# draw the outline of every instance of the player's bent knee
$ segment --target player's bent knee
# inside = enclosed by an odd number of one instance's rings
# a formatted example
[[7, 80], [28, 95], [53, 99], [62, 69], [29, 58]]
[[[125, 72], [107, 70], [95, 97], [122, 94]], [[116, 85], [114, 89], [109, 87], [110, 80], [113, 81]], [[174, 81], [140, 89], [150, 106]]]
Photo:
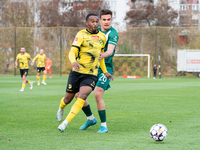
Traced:
[[73, 99], [74, 98], [66, 97], [65, 95], [64, 100], [65, 104], [69, 104]]
[[75, 96], [76, 100], [78, 97], [79, 93], [76, 93]]

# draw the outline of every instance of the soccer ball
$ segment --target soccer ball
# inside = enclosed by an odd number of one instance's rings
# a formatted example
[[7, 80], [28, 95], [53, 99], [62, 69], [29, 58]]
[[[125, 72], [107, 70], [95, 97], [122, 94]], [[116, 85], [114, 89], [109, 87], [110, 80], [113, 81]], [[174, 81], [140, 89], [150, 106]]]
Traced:
[[164, 125], [160, 124], [156, 124], [152, 126], [150, 130], [150, 134], [151, 138], [152, 138], [156, 141], [162, 141], [166, 138], [168, 131], [166, 127]]

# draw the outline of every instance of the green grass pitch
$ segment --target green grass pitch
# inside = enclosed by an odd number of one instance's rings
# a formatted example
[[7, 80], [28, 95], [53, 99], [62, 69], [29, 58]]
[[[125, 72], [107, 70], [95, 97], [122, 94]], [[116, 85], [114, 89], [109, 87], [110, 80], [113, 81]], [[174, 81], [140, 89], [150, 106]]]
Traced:
[[[55, 75], [50, 81], [49, 77], [46, 81], [47, 86], [42, 85], [38, 86], [34, 82], [34, 87], [31, 91], [27, 84], [24, 92], [20, 92], [21, 85], [22, 81], [19, 76], [8, 76], [2, 75], [0, 78], [0, 149], [4, 150], [14, 149], [12, 150], [32, 149], [45, 150], [56, 149], [60, 150], [64, 149], [71, 150], [111, 150], [123, 150], [127, 149], [140, 150], [163, 149], [161, 150], [178, 149], [200, 149], [200, 78], [183, 77], [155, 79], [124, 79], [117, 76], [111, 83], [112, 88], [105, 92], [104, 99], [106, 104], [107, 118], [107, 123], [109, 132], [105, 134], [99, 134], [95, 133], [99, 130], [100, 124], [96, 104], [93, 93], [88, 98], [94, 115], [97, 119], [97, 125], [80, 132], [79, 127], [86, 122], [86, 118], [82, 111], [77, 115], [67, 127], [64, 133], [60, 133], [57, 129], [59, 124], [56, 120], [56, 114], [59, 106], [60, 100], [65, 94], [67, 80], [67, 76], [60, 77]], [[163, 142], [157, 142], [150, 138], [149, 131], [152, 125], [157, 123], [164, 124], [168, 130], [168, 136]], [[65, 108], [64, 117], [65, 118], [75, 100]], [[29, 80], [36, 81], [36, 76], [28, 76]]]

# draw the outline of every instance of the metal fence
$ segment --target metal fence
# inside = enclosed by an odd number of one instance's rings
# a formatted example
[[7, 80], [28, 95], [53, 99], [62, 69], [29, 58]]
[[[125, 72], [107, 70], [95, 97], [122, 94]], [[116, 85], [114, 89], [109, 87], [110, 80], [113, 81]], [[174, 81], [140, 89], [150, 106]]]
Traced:
[[[17, 27], [15, 28], [0, 28], [0, 74], [12, 74], [14, 75], [19, 74], [19, 69], [14, 69], [14, 63], [16, 56], [19, 52], [21, 46], [25, 47], [27, 52], [31, 55], [32, 59], [38, 53], [40, 49], [44, 49], [44, 53], [52, 60], [52, 74], [68, 74], [72, 65], [69, 63], [68, 54], [72, 43], [77, 32], [83, 28], [66, 27], [36, 28], [27, 28]], [[136, 27], [138, 28], [128, 28], [118, 29], [119, 33], [119, 39], [116, 53], [121, 54], [151, 54], [151, 67], [154, 63], [158, 65], [158, 56], [162, 57], [161, 58], [162, 72], [163, 75], [176, 74], [177, 49], [200, 49], [200, 31], [198, 27], [192, 27], [188, 28], [176, 27], [177, 28], [169, 27], [156, 27], [142, 28]], [[36, 74], [36, 64], [34, 67], [30, 67], [29, 74]], [[119, 74], [121, 75], [124, 73], [123, 72]], [[117, 72], [116, 75], [119, 75]], [[123, 65], [120, 66], [124, 67]]]

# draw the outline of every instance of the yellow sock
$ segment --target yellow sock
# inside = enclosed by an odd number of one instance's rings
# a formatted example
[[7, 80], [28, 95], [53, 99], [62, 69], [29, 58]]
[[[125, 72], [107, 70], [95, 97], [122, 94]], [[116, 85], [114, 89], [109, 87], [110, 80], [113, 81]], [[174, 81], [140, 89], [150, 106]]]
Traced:
[[30, 81], [26, 82], [29, 84], [30, 84]]
[[66, 103], [65, 105], [64, 98], [65, 97], [63, 97], [60, 102], [60, 106], [59, 106], [62, 111], [67, 105]]
[[66, 119], [69, 123], [79, 112], [82, 108], [85, 101], [86, 100], [84, 100], [80, 98], [79, 97], [72, 107], [70, 111], [70, 112], [66, 118]]
[[37, 76], [37, 82], [40, 82], [40, 76]]
[[22, 83], [22, 88], [24, 89], [26, 85], [25, 83]]
[[43, 81], [47, 80], [46, 79], [46, 75], [43, 75]]

